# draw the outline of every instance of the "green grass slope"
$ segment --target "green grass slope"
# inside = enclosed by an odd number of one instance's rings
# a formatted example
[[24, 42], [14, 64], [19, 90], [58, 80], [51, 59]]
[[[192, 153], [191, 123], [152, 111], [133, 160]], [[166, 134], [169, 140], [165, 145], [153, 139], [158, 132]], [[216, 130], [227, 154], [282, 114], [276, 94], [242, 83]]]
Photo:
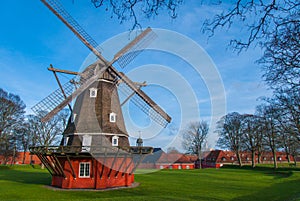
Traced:
[[240, 169], [232, 166], [219, 169], [189, 170], [164, 170], [146, 174], [135, 174], [135, 180], [141, 184], [135, 188], [121, 189], [106, 191], [94, 191], [56, 190], [48, 187], [51, 181], [51, 176], [47, 171], [29, 166], [16, 166], [10, 167], [0, 166], [0, 200], [92, 200], [244, 200], [253, 200], [257, 201], [262, 200], [300, 200], [300, 173], [299, 169], [282, 168], [275, 171], [271, 168], [267, 167], [258, 167], [254, 169], [246, 167]]

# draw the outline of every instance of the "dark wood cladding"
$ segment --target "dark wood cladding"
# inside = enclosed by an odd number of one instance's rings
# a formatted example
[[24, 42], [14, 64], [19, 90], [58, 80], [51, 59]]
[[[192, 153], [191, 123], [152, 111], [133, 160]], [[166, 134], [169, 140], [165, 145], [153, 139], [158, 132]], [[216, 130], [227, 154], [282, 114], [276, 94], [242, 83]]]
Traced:
[[[68, 145], [81, 145], [82, 137], [75, 134], [77, 133], [82, 134], [92, 135], [92, 144], [98, 146], [104, 145], [106, 146], [111, 145], [112, 136], [119, 135], [119, 146], [129, 146], [128, 135], [125, 125], [116, 84], [114, 83], [115, 77], [113, 73], [108, 70], [101, 76], [101, 78], [92, 83], [85, 91], [78, 96], [75, 102], [73, 109], [73, 113], [75, 117], [74, 123], [71, 116], [63, 135], [69, 137]], [[90, 91], [91, 87], [97, 89], [97, 95], [96, 98], [90, 97]], [[116, 113], [116, 122], [110, 122], [110, 113]], [[104, 136], [106, 140], [103, 139], [103, 134], [107, 134]], [[61, 143], [63, 145], [63, 139]]]

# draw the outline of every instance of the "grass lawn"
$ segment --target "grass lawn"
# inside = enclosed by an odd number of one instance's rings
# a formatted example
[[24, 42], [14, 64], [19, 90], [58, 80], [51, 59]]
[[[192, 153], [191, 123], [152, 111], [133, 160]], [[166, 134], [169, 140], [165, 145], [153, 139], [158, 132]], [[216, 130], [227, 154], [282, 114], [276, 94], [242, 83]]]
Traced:
[[[135, 174], [135, 181], [140, 183], [139, 187], [127, 189], [122, 189], [107, 191], [93, 191], [55, 190], [44, 187], [51, 183], [51, 177], [47, 170], [43, 170], [29, 166], [16, 166], [10, 167], [0, 166], [0, 200], [78, 200], [253, 200], [257, 201], [262, 200], [300, 200], [300, 170], [296, 168], [280, 168], [276, 171], [268, 167], [258, 167], [254, 169], [247, 167], [242, 169], [231, 166], [218, 169], [190, 170], [164, 170], [146, 174]], [[142, 173], [139, 169], [137, 173]]]

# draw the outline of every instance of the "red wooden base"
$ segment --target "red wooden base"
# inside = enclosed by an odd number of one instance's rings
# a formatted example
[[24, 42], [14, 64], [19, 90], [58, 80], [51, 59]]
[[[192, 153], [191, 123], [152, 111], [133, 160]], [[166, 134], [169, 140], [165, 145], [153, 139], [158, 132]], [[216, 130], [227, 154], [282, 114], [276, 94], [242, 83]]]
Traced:
[[[128, 187], [132, 185], [134, 181], [134, 175], [131, 173], [134, 165], [131, 158], [109, 158], [98, 160], [94, 158], [90, 157], [85, 158], [83, 157], [78, 158], [74, 157], [69, 159], [69, 162], [66, 157], [57, 157], [64, 171], [65, 177], [52, 175], [52, 186], [67, 189], [101, 189], [119, 187]], [[90, 163], [90, 172], [89, 177], [80, 177], [79, 172], [80, 166], [79, 168], [81, 162]]]

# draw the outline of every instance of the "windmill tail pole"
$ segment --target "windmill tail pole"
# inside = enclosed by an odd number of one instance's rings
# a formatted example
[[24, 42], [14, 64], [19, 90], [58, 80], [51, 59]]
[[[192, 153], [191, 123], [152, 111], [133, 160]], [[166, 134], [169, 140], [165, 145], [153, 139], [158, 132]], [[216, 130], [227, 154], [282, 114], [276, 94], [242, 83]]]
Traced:
[[[61, 89], [62, 95], [63, 93], [64, 98], [67, 98], [67, 96], [59, 79], [56, 73], [56, 71], [52, 71], [58, 84], [60, 89]], [[73, 113], [71, 105], [68, 103], [68, 106], [71, 112], [72, 113]], [[54, 68], [53, 67], [50, 63], [50, 68]]]

